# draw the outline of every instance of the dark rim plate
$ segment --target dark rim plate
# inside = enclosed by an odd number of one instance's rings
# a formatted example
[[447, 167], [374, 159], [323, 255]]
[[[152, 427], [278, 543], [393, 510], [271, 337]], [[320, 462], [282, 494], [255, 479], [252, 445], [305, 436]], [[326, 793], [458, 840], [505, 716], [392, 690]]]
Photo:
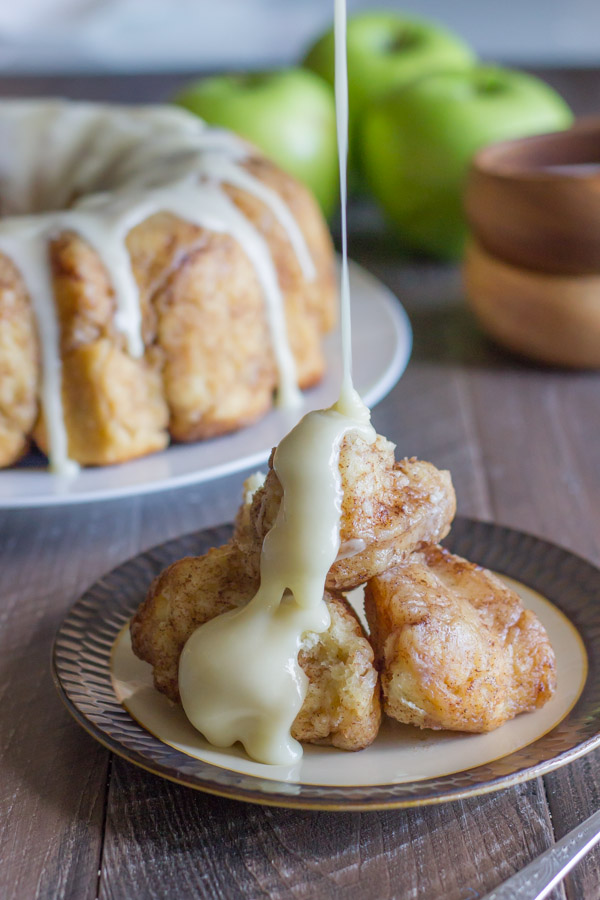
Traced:
[[113, 642], [143, 598], [150, 581], [166, 566], [182, 556], [202, 554], [229, 539], [232, 529], [227, 526], [177, 538], [123, 564], [92, 586], [74, 605], [58, 631], [53, 650], [53, 674], [59, 694], [73, 717], [105, 747], [146, 770], [194, 789], [259, 804], [302, 808], [358, 810], [414, 806], [445, 802], [504, 788], [546, 773], [568, 763], [600, 744], [600, 605], [600, 569], [569, 552], [541, 539], [499, 525], [458, 517], [445, 543], [452, 551], [517, 580], [545, 596], [568, 616], [579, 632], [588, 654], [589, 674], [578, 702], [558, 725], [528, 746], [490, 763], [451, 775], [401, 784], [337, 787], [281, 782], [240, 773], [203, 762], [167, 745], [140, 726], [118, 702], [112, 686], [110, 666]]

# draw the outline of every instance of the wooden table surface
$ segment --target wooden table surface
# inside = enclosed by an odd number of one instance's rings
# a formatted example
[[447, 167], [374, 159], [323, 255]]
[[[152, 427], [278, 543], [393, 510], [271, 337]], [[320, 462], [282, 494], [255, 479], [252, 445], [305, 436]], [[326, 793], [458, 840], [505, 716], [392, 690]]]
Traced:
[[[49, 898], [120, 900], [155, 898], [307, 898], [473, 900], [504, 880], [600, 806], [600, 752], [546, 777], [492, 795], [435, 807], [375, 813], [316, 813], [262, 808], [200, 794], [161, 780], [109, 754], [74, 722], [59, 702], [50, 675], [50, 648], [60, 619], [81, 592], [101, 575], [138, 552], [186, 532], [231, 520], [238, 500], [242, 474], [212, 483], [139, 498], [54, 509], [0, 512], [0, 896], [6, 900]], [[404, 303], [414, 327], [414, 353], [405, 376], [373, 413], [374, 426], [397, 444], [400, 455], [418, 455], [452, 471], [461, 513], [505, 523], [550, 539], [600, 563], [600, 375], [539, 369], [509, 357], [483, 339], [464, 303], [457, 269], [406, 260], [355, 211], [352, 223], [351, 254], [391, 287]], [[163, 99], [181, 78], [0, 79], [0, 94], [51, 94], [127, 101]], [[580, 113], [600, 109], [600, 72], [547, 72]], [[585, 900], [600, 898], [600, 849], [588, 856], [552, 897]]]

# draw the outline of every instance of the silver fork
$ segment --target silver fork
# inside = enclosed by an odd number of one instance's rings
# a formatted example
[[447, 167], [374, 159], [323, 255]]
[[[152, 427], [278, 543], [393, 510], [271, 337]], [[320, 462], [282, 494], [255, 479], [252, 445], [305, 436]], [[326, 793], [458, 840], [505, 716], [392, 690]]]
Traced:
[[600, 841], [600, 809], [554, 845], [535, 859], [529, 864], [480, 900], [543, 900], [549, 893], [585, 855], [590, 850]]

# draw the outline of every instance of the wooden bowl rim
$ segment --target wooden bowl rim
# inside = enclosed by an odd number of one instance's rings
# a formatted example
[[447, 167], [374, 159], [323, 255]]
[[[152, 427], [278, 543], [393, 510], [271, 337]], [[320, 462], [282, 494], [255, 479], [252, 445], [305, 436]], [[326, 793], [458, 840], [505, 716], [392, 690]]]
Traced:
[[[600, 116], [589, 116], [577, 120], [573, 126], [566, 130], [499, 142], [484, 147], [475, 154], [470, 167], [475, 173], [494, 178], [527, 182], [547, 182], [557, 184], [597, 185], [600, 181]], [[564, 171], [548, 170], [547, 166], [558, 166], [579, 165], [588, 163], [597, 164], [597, 169], [575, 174]]]

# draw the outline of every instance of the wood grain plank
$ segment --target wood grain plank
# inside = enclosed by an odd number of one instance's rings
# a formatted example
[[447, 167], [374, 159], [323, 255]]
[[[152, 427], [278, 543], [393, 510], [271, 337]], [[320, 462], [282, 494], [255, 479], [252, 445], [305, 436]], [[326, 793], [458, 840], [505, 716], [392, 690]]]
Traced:
[[0, 886], [2, 899], [95, 897], [101, 842], [109, 755], [73, 722], [57, 697], [50, 675], [50, 650], [55, 632], [69, 605], [97, 578], [137, 552], [180, 534], [230, 520], [238, 503], [238, 478], [152, 497], [59, 509], [0, 511], [0, 726]]
[[[597, 750], [565, 769], [544, 778], [556, 837], [558, 839], [582, 823], [587, 817], [600, 808], [600, 754]], [[600, 853], [595, 849], [584, 858], [567, 878], [565, 884], [569, 900], [598, 900], [600, 896]]]
[[[0, 76], [0, 96], [10, 97], [62, 96], [66, 98], [130, 103], [165, 102], [185, 83], [201, 74], [210, 74], [202, 70], [174, 73], [97, 74], [93, 75], [42, 75]], [[597, 67], [568, 68], [528, 67], [522, 67], [546, 81], [562, 94], [577, 115], [588, 115], [597, 113], [600, 103], [600, 87]]]
[[[576, 380], [576, 397], [555, 391], [551, 395], [552, 419], [558, 445], [566, 462], [568, 475], [566, 481], [567, 494], [575, 508], [576, 524], [570, 523], [567, 541], [579, 552], [583, 552], [598, 563], [600, 559], [600, 442], [597, 431], [600, 420], [600, 378], [590, 375]], [[556, 836], [561, 837], [600, 807], [600, 752], [596, 751], [567, 769], [549, 776], [545, 780]], [[597, 900], [600, 896], [600, 853], [596, 848], [567, 879], [567, 892], [570, 900], [588, 896]], [[599, 598], [590, 598], [590, 602], [597, 602]]]
[[0, 76], [0, 97], [63, 97], [76, 100], [103, 101], [126, 103], [146, 103], [167, 102], [179, 87], [193, 75], [190, 74], [163, 74], [95, 75], [66, 76], [56, 75], [37, 75], [14, 77]]
[[[570, 379], [569, 390], [551, 391], [547, 400], [555, 446], [560, 454], [562, 463], [560, 483], [564, 485], [564, 495], [558, 499], [567, 534], [566, 539], [562, 531], [557, 538], [598, 563], [600, 559], [600, 439], [592, 433], [600, 421], [600, 380], [595, 374]], [[561, 837], [600, 807], [600, 752], [596, 751], [568, 768], [546, 777], [545, 781], [556, 837]], [[565, 881], [570, 900], [600, 897], [600, 852], [596, 847]], [[590, 602], [597, 602], [599, 598], [590, 598]]]
[[0, 594], [2, 598], [0, 637], [0, 691], [2, 714], [0, 721], [0, 765], [3, 772], [0, 793], [3, 814], [0, 818], [0, 896], [8, 898], [41, 897], [94, 897], [101, 842], [108, 754], [74, 724], [60, 703], [51, 680], [49, 661], [52, 639], [59, 622], [80, 583], [87, 581], [86, 550], [98, 542], [91, 527], [84, 531], [81, 516], [68, 522], [49, 513], [3, 515], [0, 557]]
[[541, 852], [546, 843], [539, 838], [546, 831], [545, 805], [538, 781], [497, 795], [439, 807], [378, 813], [319, 813], [263, 808], [200, 794], [163, 781], [138, 770], [123, 761], [115, 759], [102, 870], [100, 900], [125, 900], [133, 895], [144, 900], [156, 900], [165, 896], [227, 900], [234, 897], [292, 900], [343, 898], [358, 900], [368, 897], [420, 900], [435, 898], [454, 900], [480, 896], [498, 880], [509, 876], [524, 860]]
[[[501, 355], [475, 378], [469, 378], [468, 385], [478, 420], [486, 474], [489, 480], [494, 517], [502, 523], [534, 533], [556, 542], [598, 563], [600, 556], [600, 442], [596, 435], [600, 418], [600, 375], [592, 373], [552, 372], [546, 369], [517, 363], [509, 357]], [[545, 778], [554, 829], [557, 837], [561, 837], [599, 807], [600, 753], [595, 753]], [[600, 850], [596, 847], [566, 881], [568, 896], [574, 900], [600, 897]]]

